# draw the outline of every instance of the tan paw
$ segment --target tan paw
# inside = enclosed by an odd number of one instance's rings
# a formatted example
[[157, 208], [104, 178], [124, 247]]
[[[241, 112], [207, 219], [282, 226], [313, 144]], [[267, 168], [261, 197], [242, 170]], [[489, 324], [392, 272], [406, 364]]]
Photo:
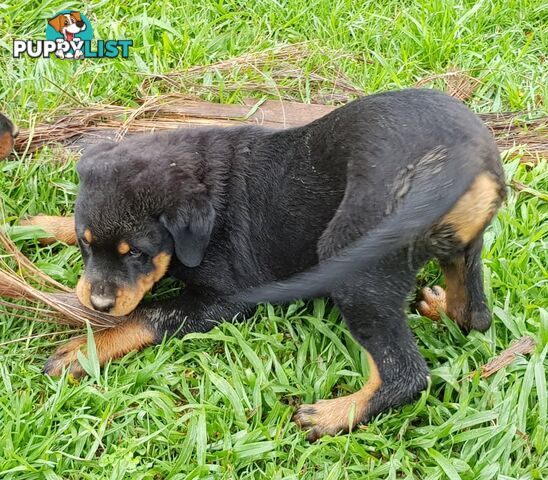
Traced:
[[60, 376], [63, 372], [64, 369], [68, 370], [76, 379], [86, 374], [78, 361], [77, 354], [87, 344], [86, 337], [80, 337], [70, 341], [61, 347], [52, 355], [48, 359], [44, 367], [43, 372], [51, 376]]
[[345, 400], [349, 397], [342, 397], [337, 399], [327, 400], [321, 400], [313, 404], [307, 404], [300, 406], [292, 420], [301, 428], [308, 431], [307, 439], [312, 442], [325, 435], [333, 436], [339, 433], [347, 432], [353, 428], [362, 419], [357, 417], [361, 413], [357, 410], [361, 410], [355, 402]]
[[417, 309], [420, 314], [433, 320], [440, 320], [440, 311], [446, 313], [447, 311], [447, 303], [445, 290], [439, 286], [435, 286], [432, 288], [427, 287], [420, 290], [420, 296], [421, 300], [417, 303]]
[[302, 429], [309, 430], [307, 438], [312, 442], [325, 435], [335, 435], [340, 432], [347, 432], [366, 419], [370, 402], [373, 397], [381, 388], [382, 382], [378, 368], [371, 354], [367, 353], [370, 372], [368, 380], [361, 389], [349, 395], [329, 400], [320, 400], [314, 404], [305, 404], [298, 409], [293, 419]]

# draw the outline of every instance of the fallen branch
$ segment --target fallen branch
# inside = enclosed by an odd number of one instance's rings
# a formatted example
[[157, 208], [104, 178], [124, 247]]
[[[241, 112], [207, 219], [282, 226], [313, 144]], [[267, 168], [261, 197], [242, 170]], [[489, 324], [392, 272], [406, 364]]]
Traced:
[[[486, 378], [494, 374], [514, 361], [517, 355], [524, 355], [532, 352], [536, 347], [536, 342], [531, 336], [524, 336], [510, 345], [507, 349], [503, 350], [500, 354], [484, 365], [480, 368], [481, 378]], [[475, 372], [474, 372], [469, 376], [473, 376]]]

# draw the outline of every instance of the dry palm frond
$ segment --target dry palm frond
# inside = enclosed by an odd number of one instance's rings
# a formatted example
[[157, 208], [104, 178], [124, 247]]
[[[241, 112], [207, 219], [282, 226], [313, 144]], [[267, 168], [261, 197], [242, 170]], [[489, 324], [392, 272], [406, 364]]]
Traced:
[[499, 149], [504, 151], [518, 147], [522, 148], [522, 162], [537, 162], [548, 157], [548, 117], [544, 116], [536, 118], [527, 118], [527, 114], [520, 112], [512, 112], [508, 113], [487, 113], [478, 115], [491, 130], [494, 136]]
[[[0, 305], [15, 310], [14, 316], [31, 320], [57, 323], [82, 327], [88, 322], [94, 327], [99, 328], [111, 327], [123, 320], [93, 311], [82, 306], [73, 292], [50, 277], [35, 266], [29, 259], [25, 257], [4, 231], [0, 230], [0, 247], [4, 253], [0, 258]], [[18, 267], [18, 272], [9, 264], [14, 262]], [[10, 301], [5, 298], [15, 300]]]
[[[36, 282], [46, 287], [50, 286], [62, 291], [69, 292], [69, 289], [41, 271], [25, 256], [21, 253], [17, 247], [6, 234], [4, 230], [0, 229], [0, 246], [6, 251], [9, 256], [15, 260], [20, 271], [24, 271], [28, 274], [35, 277]], [[3, 259], [2, 264], [7, 265]], [[6, 272], [0, 272], [1, 273], [8, 273]]]
[[427, 76], [416, 82], [414, 86], [418, 88], [428, 85], [437, 80], [442, 80], [445, 85], [445, 89], [448, 94], [464, 101], [470, 98], [481, 83], [480, 80], [469, 75], [468, 71], [461, 70], [453, 67], [444, 73]]
[[[353, 55], [334, 51], [322, 51], [332, 72], [328, 78], [302, 67], [311, 54], [310, 41], [245, 54], [206, 65], [190, 67], [183, 71], [146, 76], [140, 88], [141, 96], [137, 107], [98, 104], [79, 108], [49, 124], [40, 124], [28, 129], [22, 129], [14, 147], [18, 153], [32, 152], [45, 145], [59, 143], [84, 147], [106, 139], [119, 140], [128, 134], [181, 127], [193, 128], [199, 126], [230, 126], [245, 123], [262, 125], [274, 128], [285, 128], [303, 125], [328, 113], [335, 108], [321, 103], [305, 104], [295, 101], [300, 87], [295, 83], [305, 79], [307, 90], [316, 92], [316, 102], [325, 95], [344, 103], [363, 94], [335, 66], [336, 60], [364, 61]], [[521, 112], [509, 113], [490, 113], [479, 115], [493, 132], [501, 151], [519, 147], [523, 161], [532, 162], [548, 157], [547, 116], [531, 119]], [[481, 83], [481, 79], [471, 76], [469, 72], [452, 66], [448, 71], [423, 78], [416, 83], [416, 88], [442, 81], [448, 93], [462, 100], [467, 100]], [[218, 92], [222, 90], [238, 90], [256, 94], [274, 95], [278, 100], [248, 101], [243, 105], [223, 105], [197, 99], [203, 93]], [[223, 81], [216, 83], [203, 80], [216, 75]], [[153, 87], [163, 95], [149, 95]]]
[[[272, 128], [288, 128], [306, 124], [332, 111], [335, 107], [324, 105], [269, 100], [249, 103], [242, 105], [225, 105], [193, 99], [179, 93], [145, 98], [140, 106], [135, 108], [112, 105], [97, 105], [75, 110], [69, 115], [60, 118], [52, 124], [41, 124], [30, 130], [21, 129], [16, 145], [16, 150], [20, 152], [33, 151], [47, 144], [56, 143], [73, 144], [77, 147], [83, 147], [107, 139], [118, 139], [127, 134], [172, 129], [181, 127], [194, 128], [201, 126], [231, 126], [245, 124], [263, 125]], [[487, 113], [479, 115], [493, 133], [500, 150], [506, 150], [520, 146], [523, 161], [535, 162], [548, 157], [548, 117], [532, 118], [521, 112], [512, 113]]]

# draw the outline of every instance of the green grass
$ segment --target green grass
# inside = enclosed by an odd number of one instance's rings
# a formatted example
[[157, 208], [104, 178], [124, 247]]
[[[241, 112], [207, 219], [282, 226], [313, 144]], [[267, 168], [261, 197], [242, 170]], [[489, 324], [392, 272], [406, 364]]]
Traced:
[[[0, 306], [0, 477], [10, 479], [256, 479], [535, 479], [548, 478], [546, 360], [548, 329], [546, 222], [548, 207], [537, 194], [548, 190], [548, 169], [545, 162], [536, 166], [520, 164], [520, 151], [506, 154], [506, 176], [530, 187], [532, 193], [509, 190], [509, 199], [486, 234], [484, 257], [486, 286], [495, 324], [487, 333], [463, 336], [450, 320], [436, 324], [411, 312], [409, 316], [420, 349], [432, 370], [432, 385], [419, 402], [381, 416], [351, 434], [310, 443], [291, 421], [294, 403], [350, 393], [361, 386], [367, 374], [365, 354], [352, 340], [337, 311], [328, 302], [296, 303], [287, 308], [263, 306], [248, 323], [223, 324], [211, 332], [170, 341], [114, 362], [93, 376], [76, 383], [69, 378], [53, 379], [40, 374], [43, 364], [56, 345], [67, 337], [63, 334], [13, 342], [19, 338], [56, 332], [53, 326], [22, 321]], [[475, 112], [525, 110], [534, 115], [543, 113], [547, 98], [548, 10], [541, 1], [448, 1], [414, 2], [386, 1], [208, 1], [90, 2], [86, 10], [99, 38], [132, 38], [135, 45], [128, 60], [69, 62], [10, 58], [13, 38], [43, 38], [46, 18], [65, 8], [81, 8], [79, 3], [16, 1], [0, 4], [0, 109], [25, 127], [81, 105], [104, 101], [134, 106], [144, 74], [168, 72], [291, 43], [309, 41], [309, 55], [294, 60], [305, 76], [277, 81], [301, 102], [314, 100], [321, 89], [306, 76], [312, 71], [330, 79], [342, 74], [366, 93], [414, 85], [420, 78], [456, 67], [468, 70], [482, 82], [467, 103]], [[48, 148], [0, 163], [0, 194], [7, 223], [35, 213], [63, 214], [72, 212], [77, 186], [73, 156], [58, 148]], [[82, 266], [77, 248], [60, 245], [40, 249], [35, 242], [14, 235], [19, 247], [49, 275], [74, 286]], [[196, 81], [215, 86], [204, 98], [229, 104], [262, 93], [228, 89], [229, 84], [250, 79], [269, 81], [278, 66], [273, 61], [258, 72], [239, 68], [225, 75], [207, 74]], [[485, 380], [471, 374], [516, 339], [527, 334], [538, 340], [538, 349]], [[435, 284], [441, 277], [436, 266], [430, 265], [419, 275], [419, 285]], [[151, 93], [165, 92], [156, 85]]]

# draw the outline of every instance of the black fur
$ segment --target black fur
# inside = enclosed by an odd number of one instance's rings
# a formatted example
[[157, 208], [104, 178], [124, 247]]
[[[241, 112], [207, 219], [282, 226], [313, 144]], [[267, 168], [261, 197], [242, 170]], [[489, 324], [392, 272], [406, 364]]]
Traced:
[[[488, 173], [500, 186], [500, 203], [504, 184], [498, 151], [488, 130], [461, 102], [432, 90], [405, 90], [374, 95], [357, 100], [304, 127], [278, 131], [249, 126], [227, 129], [178, 130], [135, 137], [119, 144], [104, 144], [86, 153], [78, 165], [81, 182], [76, 211], [77, 234], [81, 240], [84, 228], [90, 227], [97, 242], [92, 259], [82, 246], [87, 268], [95, 279], [115, 285], [135, 282], [135, 276], [151, 268], [147, 260], [162, 251], [174, 254], [169, 272], [187, 285], [181, 296], [175, 300], [140, 305], [131, 317], [154, 329], [158, 342], [166, 335], [209, 330], [216, 322], [251, 312], [254, 303], [261, 300], [280, 301], [329, 294], [338, 305], [353, 335], [371, 354], [379, 368], [383, 386], [371, 401], [364, 421], [387, 408], [412, 400], [426, 385], [428, 371], [404, 319], [405, 297], [413, 289], [416, 271], [432, 256], [448, 262], [454, 257], [465, 258], [470, 306], [468, 326], [484, 329], [489, 326], [489, 313], [485, 306], [479, 270], [481, 233], [471, 246], [460, 244], [453, 232], [437, 224], [470, 187], [480, 173]], [[139, 246], [144, 256], [129, 266], [113, 252], [121, 238]]]

